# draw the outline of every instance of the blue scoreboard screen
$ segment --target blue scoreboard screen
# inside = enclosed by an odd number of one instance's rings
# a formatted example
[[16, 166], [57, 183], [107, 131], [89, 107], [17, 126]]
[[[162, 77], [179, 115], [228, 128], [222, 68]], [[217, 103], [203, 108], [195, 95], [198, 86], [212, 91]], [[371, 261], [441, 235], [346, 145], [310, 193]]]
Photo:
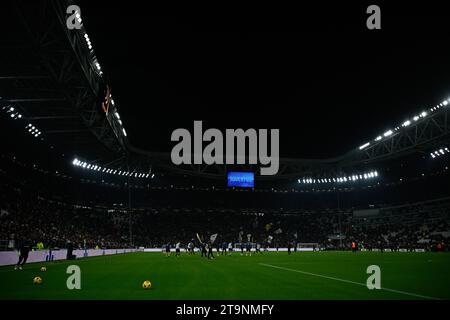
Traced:
[[245, 187], [250, 188], [254, 187], [254, 173], [252, 172], [228, 172], [228, 176], [227, 179], [228, 183], [228, 187]]

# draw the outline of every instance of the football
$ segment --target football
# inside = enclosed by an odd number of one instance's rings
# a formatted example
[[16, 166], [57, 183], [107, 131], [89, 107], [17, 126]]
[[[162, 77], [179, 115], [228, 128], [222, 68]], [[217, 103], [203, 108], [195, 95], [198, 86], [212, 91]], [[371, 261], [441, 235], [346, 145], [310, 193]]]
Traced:
[[45, 266], [41, 267], [40, 270], [41, 272], [45, 272], [47, 270]]
[[143, 288], [146, 289], [150, 289], [151, 287], [151, 282], [147, 280], [145, 280], [142, 285]]
[[42, 278], [38, 276], [36, 276], [35, 278], [34, 276], [33, 283], [36, 284], [41, 284], [42, 282]]

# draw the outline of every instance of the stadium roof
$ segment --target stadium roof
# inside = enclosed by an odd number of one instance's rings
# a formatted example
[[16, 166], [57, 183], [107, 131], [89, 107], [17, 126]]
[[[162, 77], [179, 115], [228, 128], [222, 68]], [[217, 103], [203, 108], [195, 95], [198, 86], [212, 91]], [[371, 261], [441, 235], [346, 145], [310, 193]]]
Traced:
[[[428, 152], [440, 147], [443, 139], [448, 139], [447, 108], [432, 110], [450, 95], [450, 66], [445, 48], [430, 50], [440, 37], [439, 28], [443, 22], [439, 16], [426, 16], [426, 23], [404, 27], [405, 15], [418, 13], [414, 8], [400, 16], [396, 10], [388, 10], [383, 20], [390, 33], [361, 31], [359, 6], [351, 8], [348, 19], [334, 18], [314, 24], [303, 16], [300, 20], [290, 15], [274, 13], [270, 22], [251, 15], [239, 15], [233, 20], [219, 16], [214, 17], [177, 15], [168, 17], [156, 12], [151, 14], [109, 3], [80, 2], [83, 29], [70, 33], [65, 26], [65, 7], [73, 2], [41, 0], [30, 6], [19, 2], [11, 3], [11, 10], [18, 15], [8, 26], [11, 31], [2, 41], [1, 107], [12, 106], [24, 116], [19, 120], [25, 132], [30, 124], [42, 133], [37, 136], [68, 154], [117, 168], [129, 167], [147, 173], [154, 167], [208, 176], [223, 176], [224, 168], [198, 167], [175, 168], [169, 164], [170, 133], [178, 127], [190, 128], [194, 120], [202, 119], [208, 127], [229, 128], [281, 128], [282, 175], [291, 176], [329, 171], [336, 175], [342, 169], [413, 152]], [[100, 107], [105, 94], [114, 96], [107, 117]], [[428, 115], [414, 122], [414, 115], [421, 115], [425, 109]], [[341, 23], [342, 29], [329, 29], [334, 23]], [[304, 8], [309, 13], [318, 13], [318, 8]], [[300, 160], [304, 157], [321, 160]], [[407, 120], [414, 123], [403, 127]]]

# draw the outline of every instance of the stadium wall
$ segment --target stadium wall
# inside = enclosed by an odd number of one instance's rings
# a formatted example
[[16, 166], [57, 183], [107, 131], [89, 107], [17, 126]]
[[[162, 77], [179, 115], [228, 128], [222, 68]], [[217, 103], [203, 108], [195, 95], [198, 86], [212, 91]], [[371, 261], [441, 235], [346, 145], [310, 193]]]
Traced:
[[[61, 249], [59, 250], [51, 250], [31, 251], [28, 258], [27, 263], [65, 260], [67, 255], [67, 249]], [[119, 254], [135, 252], [143, 250], [135, 249], [102, 249], [98, 250], [94, 249], [87, 249], [85, 250], [73, 250], [73, 255], [75, 255], [76, 259], [88, 257], [93, 257], [98, 256]], [[15, 265], [18, 261], [18, 251], [4, 251], [0, 253], [0, 266], [9, 265]]]

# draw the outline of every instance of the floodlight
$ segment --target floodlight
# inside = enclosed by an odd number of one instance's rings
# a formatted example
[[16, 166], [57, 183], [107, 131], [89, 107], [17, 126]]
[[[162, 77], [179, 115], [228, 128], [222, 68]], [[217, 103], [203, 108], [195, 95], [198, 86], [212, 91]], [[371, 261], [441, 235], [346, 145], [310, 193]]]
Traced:
[[360, 151], [361, 150], [369, 146], [370, 144], [370, 142], [368, 142], [359, 147]]

